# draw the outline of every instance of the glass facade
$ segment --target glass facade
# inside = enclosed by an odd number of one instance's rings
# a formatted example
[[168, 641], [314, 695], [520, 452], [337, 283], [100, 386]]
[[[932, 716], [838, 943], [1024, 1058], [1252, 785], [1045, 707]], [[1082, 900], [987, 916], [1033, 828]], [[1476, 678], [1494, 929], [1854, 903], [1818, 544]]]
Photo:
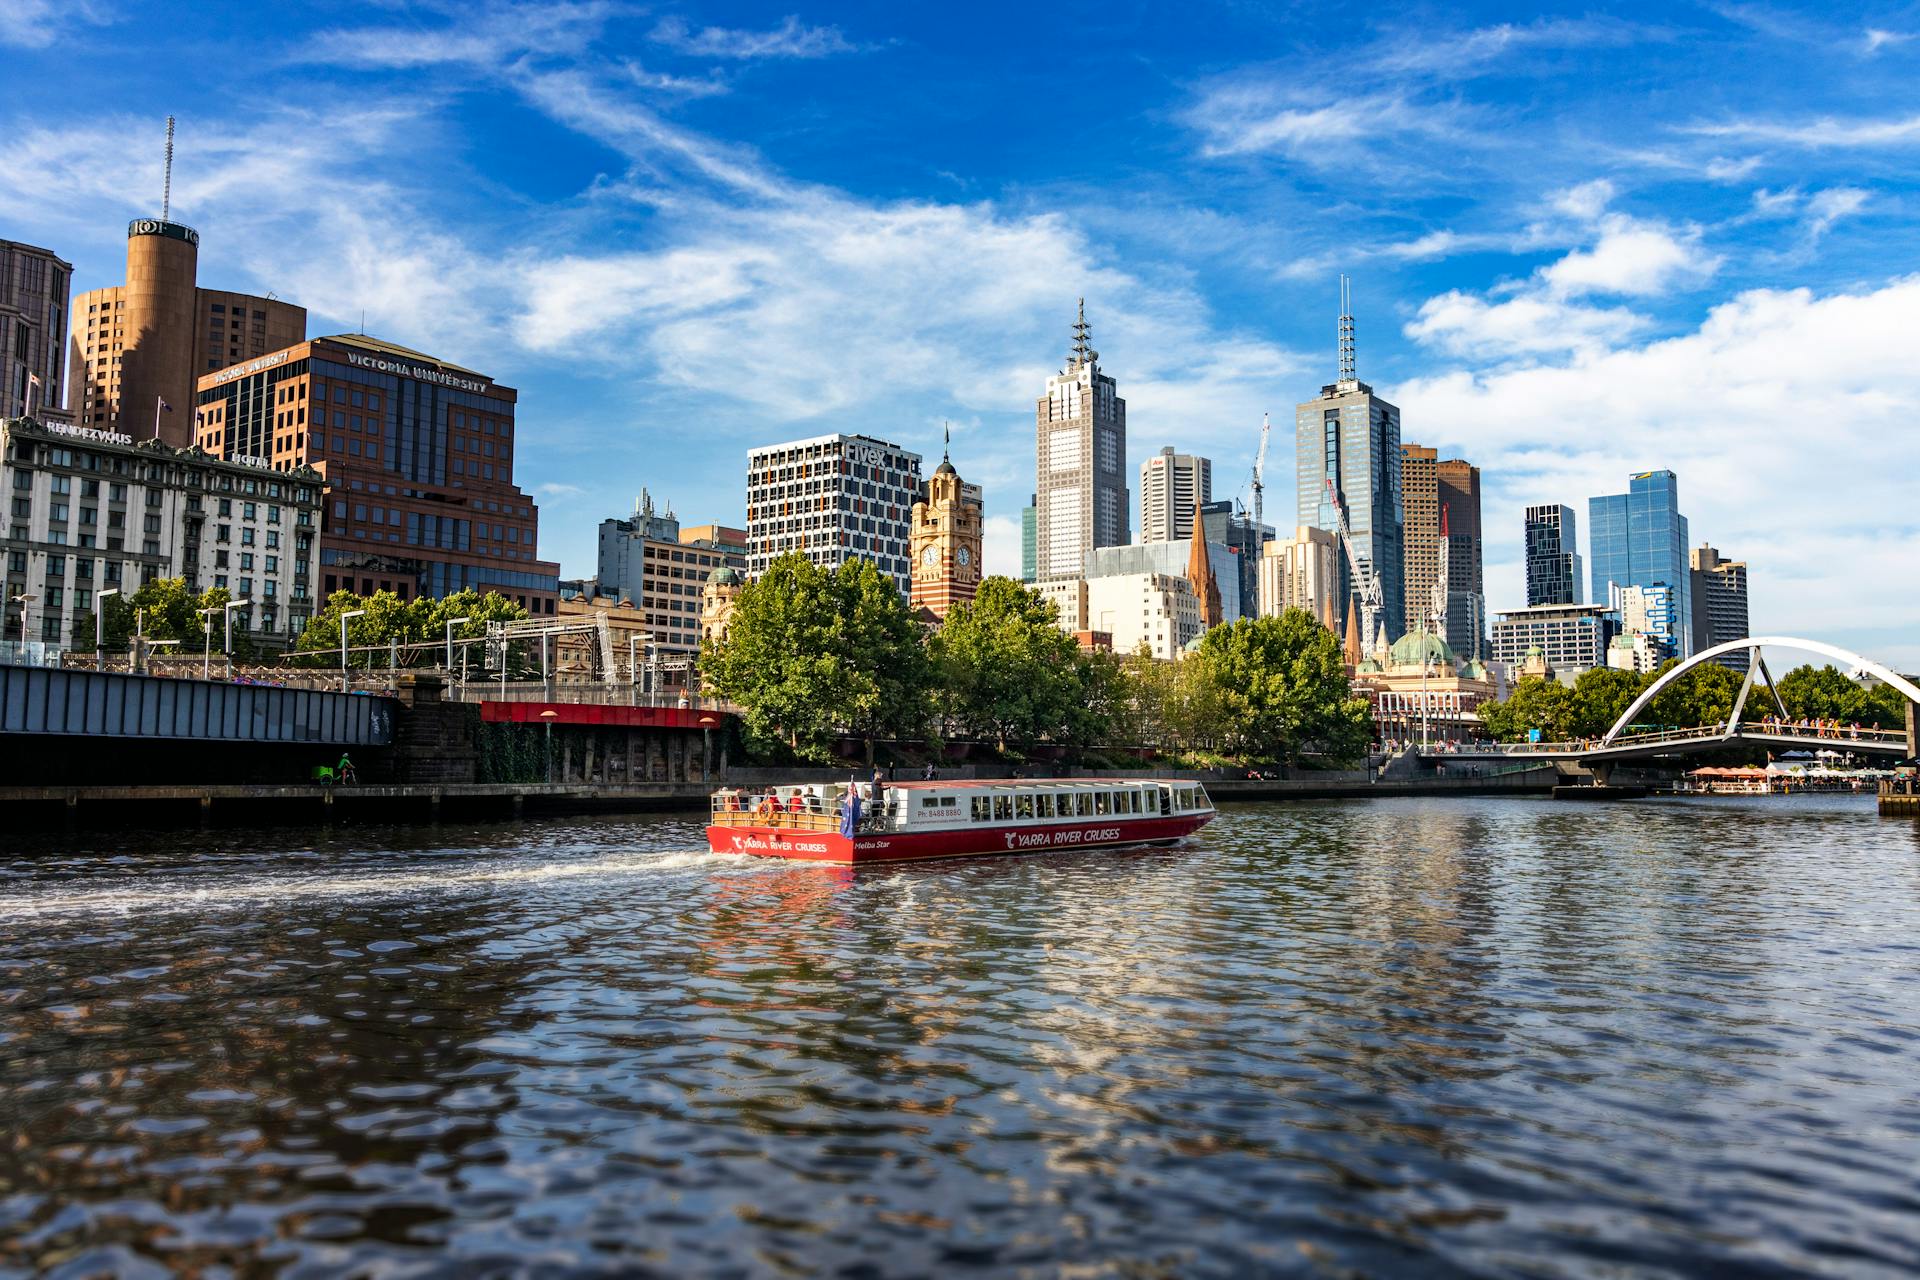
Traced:
[[1574, 509], [1563, 504], [1528, 506], [1525, 513], [1525, 569], [1528, 606], [1582, 603], [1581, 559], [1578, 553], [1577, 526]]
[[1595, 601], [1616, 602], [1620, 589], [1662, 587], [1671, 590], [1672, 606], [1662, 614], [1656, 635], [1675, 656], [1686, 657], [1692, 650], [1692, 620], [1688, 522], [1678, 509], [1677, 478], [1671, 471], [1649, 471], [1632, 476], [1628, 493], [1593, 497], [1589, 504], [1592, 594]]
[[[1380, 580], [1383, 600], [1382, 619], [1391, 641], [1403, 633], [1406, 611], [1404, 568], [1404, 512], [1400, 410], [1376, 396], [1365, 382], [1343, 382], [1324, 387], [1320, 398], [1298, 405], [1296, 414], [1297, 524], [1332, 531], [1338, 524], [1324, 483], [1331, 476], [1339, 493], [1357, 555], [1368, 563]], [[1341, 617], [1352, 588], [1343, 556]]]

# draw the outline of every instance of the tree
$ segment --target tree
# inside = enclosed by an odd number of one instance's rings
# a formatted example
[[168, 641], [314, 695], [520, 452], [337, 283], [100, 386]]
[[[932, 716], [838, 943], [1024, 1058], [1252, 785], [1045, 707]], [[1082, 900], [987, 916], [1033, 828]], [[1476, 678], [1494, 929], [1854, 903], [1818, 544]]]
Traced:
[[1830, 664], [1817, 668], [1804, 664], [1785, 674], [1779, 681], [1778, 690], [1781, 699], [1792, 717], [1831, 719], [1849, 723], [1878, 723], [1880, 709], [1865, 688]]
[[1056, 607], [1036, 591], [1010, 579], [994, 575], [983, 580], [974, 600], [955, 605], [929, 641], [937, 682], [939, 704], [949, 721], [967, 734], [994, 740], [1000, 747], [1075, 736], [1073, 729], [1088, 730], [1090, 723], [1076, 723], [1087, 704], [1093, 672], [1085, 666], [1076, 641], [1058, 628]]
[[[1642, 712], [1642, 722], [1663, 727], [1686, 728], [1725, 723], [1730, 716], [1744, 676], [1715, 662], [1707, 662], [1694, 667], [1661, 692]], [[1653, 674], [1656, 680], [1675, 668], [1680, 660], [1670, 658]]]
[[371, 667], [386, 665], [387, 655], [397, 643], [400, 666], [434, 667], [443, 663], [447, 621], [464, 617], [470, 620], [454, 629], [454, 639], [478, 639], [486, 636], [488, 623], [526, 620], [527, 610], [495, 592], [482, 593], [468, 589], [437, 600], [418, 597], [408, 602], [392, 591], [378, 591], [366, 597], [343, 589], [329, 596], [294, 643], [295, 651], [307, 655], [305, 666], [338, 666], [341, 615], [360, 610], [362, 615], [348, 620], [348, 643], [350, 649], [365, 650], [352, 656], [352, 665]]
[[1647, 680], [1637, 673], [1609, 667], [1595, 667], [1580, 674], [1574, 681], [1570, 728], [1572, 737], [1599, 737], [1605, 734], [1647, 686]]
[[1220, 734], [1227, 749], [1237, 754], [1296, 763], [1307, 751], [1316, 751], [1345, 762], [1363, 757], [1372, 732], [1367, 700], [1353, 696], [1337, 640], [1306, 611], [1292, 608], [1277, 616], [1245, 619], [1207, 631], [1193, 657], [1204, 688], [1218, 702]]
[[1480, 719], [1490, 734], [1500, 741], [1518, 742], [1527, 740], [1531, 731], [1537, 729], [1543, 742], [1569, 741], [1576, 736], [1581, 720], [1573, 690], [1553, 680], [1536, 676], [1520, 680], [1504, 702], [1488, 702], [1479, 709]]
[[924, 727], [932, 680], [918, 628], [893, 583], [865, 559], [849, 560], [830, 573], [796, 552], [774, 559], [765, 574], [741, 589], [724, 641], [709, 641], [702, 650], [701, 669], [714, 691], [740, 705], [749, 741], [759, 747], [778, 740], [808, 760], [830, 760], [832, 739], [845, 729], [867, 740], [869, 758], [875, 736], [911, 734]]

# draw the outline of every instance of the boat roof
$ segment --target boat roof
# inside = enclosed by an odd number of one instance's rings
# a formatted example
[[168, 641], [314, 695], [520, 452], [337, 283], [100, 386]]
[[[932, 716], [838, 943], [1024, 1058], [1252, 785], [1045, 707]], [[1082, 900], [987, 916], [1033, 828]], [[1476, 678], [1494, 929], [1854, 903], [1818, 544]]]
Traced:
[[[1035, 787], [1064, 787], [1077, 786], [1100, 787], [1188, 784], [1203, 785], [1200, 779], [1130, 778], [1040, 778], [1036, 779], [975, 779], [882, 781], [887, 790], [909, 791], [969, 789], [1019, 789]], [[817, 786], [845, 785], [838, 781], [823, 782], [808, 781], [764, 784], [769, 787]], [[758, 789], [748, 784], [734, 784], [745, 789]]]

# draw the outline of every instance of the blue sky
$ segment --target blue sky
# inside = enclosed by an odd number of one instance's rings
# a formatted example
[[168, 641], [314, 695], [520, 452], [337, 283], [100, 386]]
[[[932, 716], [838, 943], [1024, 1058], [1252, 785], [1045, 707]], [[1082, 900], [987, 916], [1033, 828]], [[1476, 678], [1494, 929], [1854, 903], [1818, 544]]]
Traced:
[[[989, 491], [989, 568], [1017, 569], [1018, 513], [1031, 487], [1033, 400], [1064, 357], [1074, 299], [1085, 294], [1097, 347], [1128, 400], [1133, 464], [1166, 443], [1212, 455], [1219, 497], [1243, 485], [1265, 409], [1280, 423], [1332, 373], [1338, 273], [1353, 276], [1362, 376], [1403, 408], [1405, 437], [1483, 466], [1490, 607], [1521, 604], [1520, 507], [1570, 502], [1622, 490], [1630, 471], [1672, 467], [1695, 535], [1752, 564], [1755, 631], [1826, 638], [1911, 668], [1920, 665], [1920, 273], [1914, 231], [1920, 146], [1920, 7], [1680, 5], [1590, 9], [1272, 5], [553, 5], [181, 6], [0, 0], [0, 235], [50, 246], [75, 263], [77, 289], [120, 279], [126, 219], [158, 211], [163, 116], [180, 117], [174, 215], [200, 229], [203, 284], [273, 292], [309, 307], [314, 333], [366, 328], [520, 387], [521, 481], [542, 503], [542, 550], [572, 576], [592, 572], [593, 527], [646, 487], [690, 522], [739, 522], [748, 445], [838, 430], [870, 432], [937, 455], [942, 421], [953, 423], [955, 464]], [[1291, 486], [1291, 432], [1279, 432], [1269, 464], [1281, 524]]]

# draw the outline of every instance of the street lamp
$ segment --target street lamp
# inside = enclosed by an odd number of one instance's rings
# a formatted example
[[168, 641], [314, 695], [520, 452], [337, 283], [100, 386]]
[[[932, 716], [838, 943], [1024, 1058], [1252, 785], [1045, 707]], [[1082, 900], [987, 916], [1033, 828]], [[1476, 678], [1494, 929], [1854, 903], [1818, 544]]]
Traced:
[[211, 614], [219, 610], [214, 607], [209, 607], [197, 611], [203, 619], [203, 680], [210, 679], [210, 642], [212, 626], [211, 621]]
[[446, 620], [446, 668], [450, 678], [452, 673], [453, 663], [453, 631], [455, 626], [465, 624], [471, 621], [471, 617], [460, 617]]
[[630, 632], [628, 640], [629, 654], [630, 703], [636, 706], [639, 681], [639, 674], [636, 654], [639, 637], [637, 633]]
[[38, 598], [36, 594], [24, 593], [10, 598], [21, 606], [21, 643], [23, 647], [29, 640], [29, 605]]
[[341, 685], [343, 693], [348, 690], [348, 623], [350, 619], [362, 616], [368, 611], [364, 609], [343, 612], [339, 617], [341, 664]]
[[232, 611], [239, 608], [248, 608], [253, 603], [249, 597], [238, 600], [231, 601], [223, 606], [224, 639], [223, 650], [227, 660], [227, 674], [231, 678], [232, 618]]

